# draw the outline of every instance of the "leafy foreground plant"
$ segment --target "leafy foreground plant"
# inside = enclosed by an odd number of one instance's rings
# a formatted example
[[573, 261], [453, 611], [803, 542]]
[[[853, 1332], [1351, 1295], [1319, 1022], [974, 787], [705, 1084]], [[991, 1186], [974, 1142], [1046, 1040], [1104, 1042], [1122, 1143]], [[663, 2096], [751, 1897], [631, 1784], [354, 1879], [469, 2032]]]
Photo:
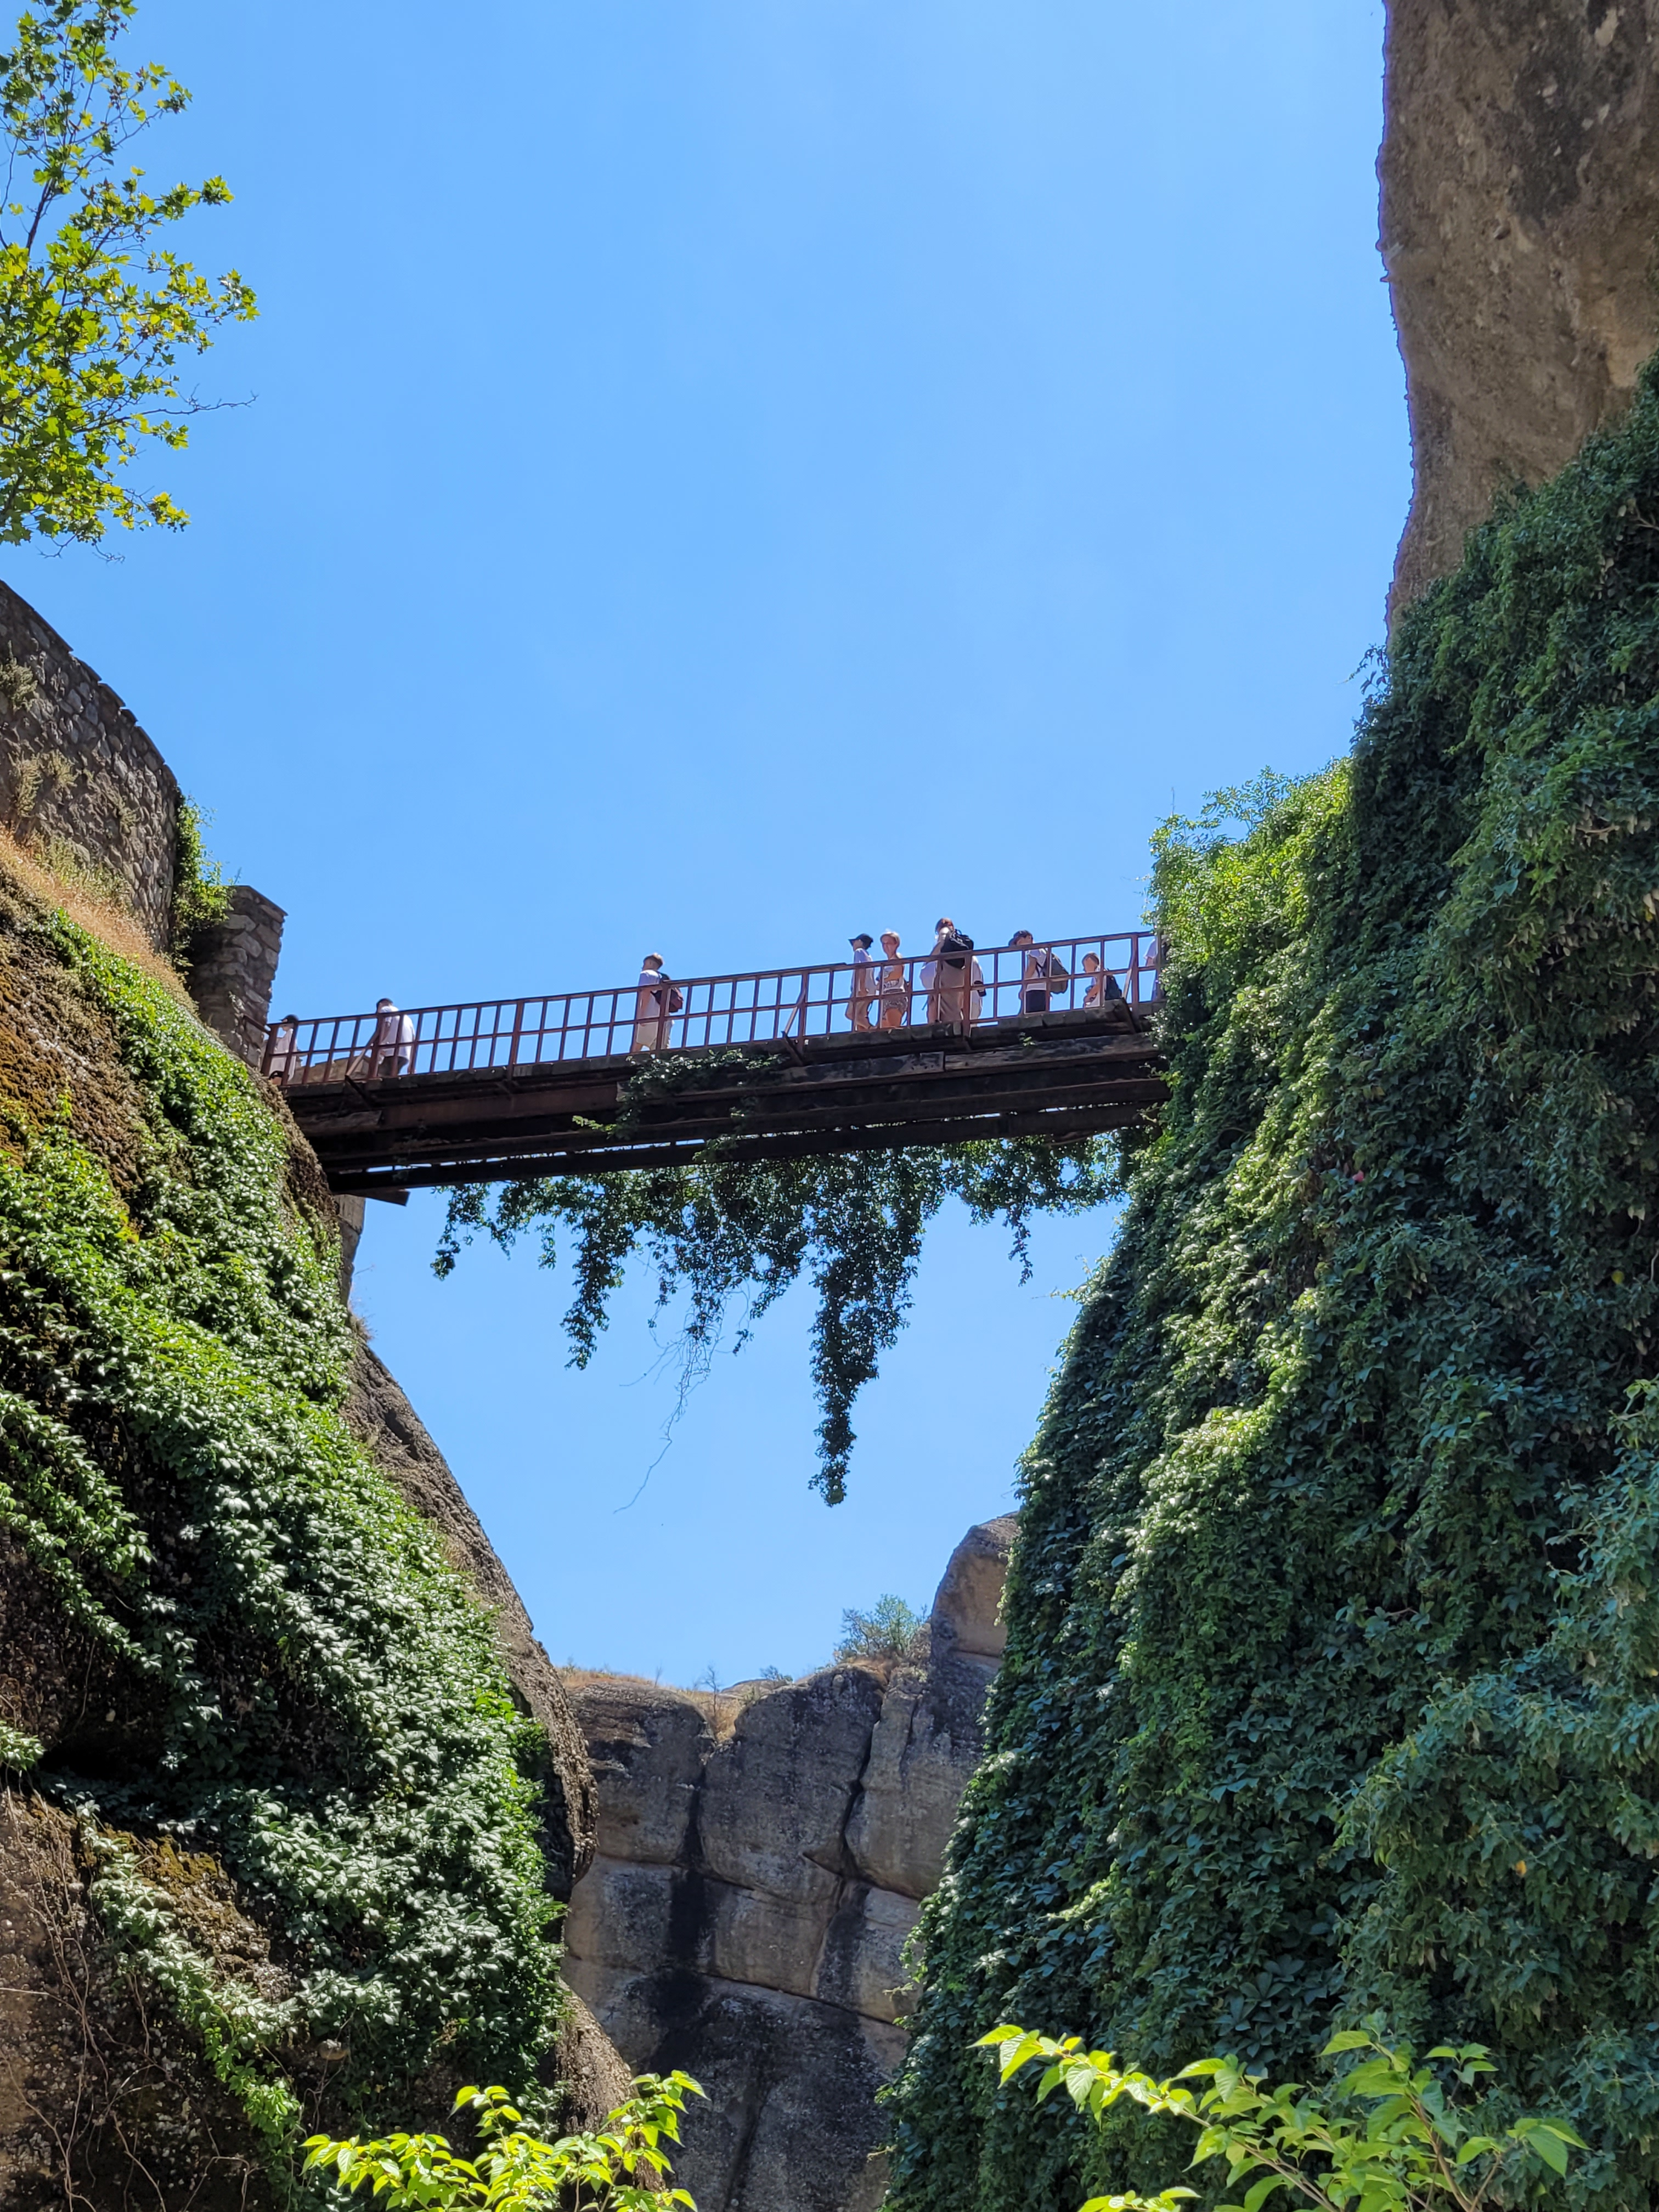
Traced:
[[[1585, 2148], [1581, 2138], [1560, 2120], [1518, 2118], [1497, 2137], [1474, 2130], [1448, 2094], [1436, 2064], [1464, 2087], [1495, 2070], [1483, 2045], [1437, 2046], [1419, 2066], [1408, 2045], [1391, 2046], [1370, 2030], [1340, 2033], [1327, 2045], [1324, 2055], [1368, 2052], [1322, 2097], [1291, 2082], [1271, 2089], [1233, 2058], [1201, 2059], [1167, 2081], [1118, 2069], [1111, 2054], [1083, 2051], [1079, 2037], [1057, 2041], [1005, 2024], [985, 2036], [975, 2047], [1000, 2047], [1002, 2083], [1038, 2058], [1047, 2063], [1036, 2092], [1039, 2103], [1060, 2087], [1097, 2127], [1105, 2111], [1126, 2097], [1152, 2115], [1167, 2115], [1199, 2130], [1191, 2165], [1225, 2158], [1227, 2191], [1252, 2178], [1241, 2203], [1218, 2204], [1216, 2212], [1257, 2212], [1280, 2189], [1319, 2212], [1480, 2212], [1514, 2162], [1565, 2176], [1570, 2148]], [[1150, 2197], [1133, 2193], [1091, 2198], [1081, 2212], [1170, 2212], [1199, 2192], [1176, 2185]], [[1207, 2078], [1210, 2087], [1193, 2091], [1182, 2083]]]
[[254, 318], [254, 295], [234, 269], [214, 283], [152, 239], [198, 205], [224, 205], [232, 196], [221, 176], [150, 195], [137, 168], [115, 174], [119, 153], [159, 113], [181, 113], [191, 95], [161, 65], [119, 66], [112, 43], [134, 15], [136, 0], [48, 0], [19, 21], [13, 46], [0, 57], [0, 131], [4, 133], [7, 175], [0, 224], [0, 541], [19, 544], [33, 535], [97, 542], [110, 523], [179, 528], [189, 519], [165, 492], [137, 493], [121, 479], [146, 440], [178, 450], [187, 443], [187, 419], [212, 405], [180, 391], [178, 356], [205, 352], [219, 324]]
[[961, 1200], [975, 1222], [1006, 1221], [1024, 1280], [1030, 1218], [1038, 1212], [1081, 1213], [1118, 1194], [1115, 1154], [1104, 1139], [1061, 1146], [1027, 1139], [773, 1162], [734, 1162], [714, 1150], [684, 1168], [537, 1180], [491, 1192], [481, 1187], [453, 1191], [433, 1270], [444, 1278], [478, 1228], [509, 1249], [526, 1231], [540, 1231], [542, 1265], [555, 1266], [561, 1224], [575, 1235], [576, 1297], [563, 1319], [578, 1369], [590, 1360], [631, 1255], [643, 1250], [657, 1270], [659, 1311], [684, 1289], [690, 1302], [678, 1342], [683, 1358], [680, 1407], [719, 1349], [730, 1304], [741, 1297], [745, 1310], [733, 1349], [740, 1348], [754, 1323], [805, 1272], [817, 1296], [811, 1364], [822, 1417], [816, 1486], [830, 1504], [842, 1502], [854, 1435], [849, 1409], [903, 1327], [925, 1226], [951, 1197]]
[[690, 2076], [678, 2070], [665, 2076], [636, 2076], [634, 2098], [609, 2113], [604, 2130], [545, 2142], [526, 2131], [504, 2087], [462, 2087], [453, 2109], [472, 2112], [484, 2146], [476, 2161], [459, 2157], [443, 2136], [398, 2134], [372, 2142], [308, 2138], [303, 2172], [329, 2174], [349, 2192], [368, 2187], [395, 2212], [405, 2206], [479, 2207], [493, 2212], [538, 2212], [557, 2206], [561, 2212], [653, 2212], [675, 2205], [696, 2212], [690, 2194], [671, 2185], [664, 2142], [678, 2142], [678, 2122], [686, 2095], [705, 2094]]

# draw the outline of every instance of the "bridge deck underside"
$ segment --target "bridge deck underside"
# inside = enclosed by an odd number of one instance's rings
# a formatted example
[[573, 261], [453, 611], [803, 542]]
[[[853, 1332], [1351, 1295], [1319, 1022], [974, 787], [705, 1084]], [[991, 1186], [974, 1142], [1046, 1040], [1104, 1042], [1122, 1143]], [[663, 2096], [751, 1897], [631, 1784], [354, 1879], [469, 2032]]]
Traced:
[[970, 1032], [918, 1028], [763, 1046], [744, 1053], [690, 1051], [385, 1079], [304, 1082], [286, 1091], [288, 1102], [337, 1193], [364, 1194], [443, 1184], [507, 1181], [685, 1163], [718, 1140], [724, 1157], [752, 1159], [1024, 1135], [1064, 1139], [1127, 1127], [1166, 1095], [1152, 1043], [1125, 1006], [1097, 1014], [1066, 1012], [1000, 1023]]

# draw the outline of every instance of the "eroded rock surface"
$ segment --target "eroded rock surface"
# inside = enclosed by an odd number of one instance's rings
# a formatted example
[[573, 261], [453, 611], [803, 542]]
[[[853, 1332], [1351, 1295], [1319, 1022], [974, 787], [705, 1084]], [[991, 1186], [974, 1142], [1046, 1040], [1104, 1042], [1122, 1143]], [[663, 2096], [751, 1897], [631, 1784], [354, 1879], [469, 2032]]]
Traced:
[[728, 1725], [718, 1700], [629, 1679], [585, 1676], [571, 1690], [599, 1787], [599, 1850], [566, 1920], [567, 1975], [635, 2070], [684, 2067], [710, 2094], [691, 2115], [677, 2174], [705, 2212], [875, 2212], [884, 2185], [876, 2093], [902, 2056], [907, 1979], [902, 1953], [922, 1900], [937, 1884], [958, 1802], [979, 1752], [981, 1705], [1002, 1650], [997, 1610], [1015, 1523], [1011, 1516], [972, 1529], [952, 1557], [931, 1613], [925, 1654], [893, 1669], [842, 1665], [750, 1697]]
[[1415, 491], [1395, 578], [1396, 607], [1457, 563], [1466, 534], [1510, 483], [1547, 479], [1629, 401], [1638, 370], [1659, 341], [1659, 296], [1653, 278], [1659, 233], [1659, 79], [1655, 68], [1657, 0], [1389, 0], [1384, 138], [1379, 165], [1382, 249], [1407, 376]]
[[[562, 1682], [534, 1632], [522, 1600], [443, 1455], [391, 1372], [365, 1341], [354, 1364], [345, 1414], [384, 1473], [416, 1510], [441, 1530], [454, 1563], [469, 1577], [494, 1616], [497, 1640], [518, 1699], [546, 1733], [550, 1752], [538, 1822], [550, 1891], [564, 1900], [592, 1861], [597, 1836], [598, 1798], [583, 1734]], [[629, 2094], [630, 2072], [579, 1996], [565, 2018], [554, 2061], [556, 2075], [568, 2085], [572, 2120], [592, 2127]]]
[[598, 1807], [582, 1735], [559, 1676], [534, 1632], [522, 1601], [450, 1468], [395, 1378], [365, 1341], [353, 1367], [345, 1416], [383, 1472], [416, 1510], [441, 1530], [454, 1565], [468, 1577], [491, 1612], [510, 1680], [525, 1709], [546, 1730], [551, 1753], [550, 1771], [544, 1780], [541, 1841], [548, 1859], [550, 1887], [563, 1899], [592, 1859]]
[[[28, 1791], [0, 1786], [0, 2203], [9, 2212], [44, 2212], [72, 2205], [153, 2212], [188, 2204], [200, 2212], [246, 2212], [273, 2202], [245, 2115], [216, 2080], [193, 2036], [112, 1961], [107, 1942], [87, 1898], [88, 1869], [71, 1817]], [[282, 1978], [269, 1968], [265, 1934], [240, 1913], [212, 1862], [173, 1860], [175, 1902], [193, 1905], [192, 1930], [222, 1964], [273, 1994], [282, 1994]]]

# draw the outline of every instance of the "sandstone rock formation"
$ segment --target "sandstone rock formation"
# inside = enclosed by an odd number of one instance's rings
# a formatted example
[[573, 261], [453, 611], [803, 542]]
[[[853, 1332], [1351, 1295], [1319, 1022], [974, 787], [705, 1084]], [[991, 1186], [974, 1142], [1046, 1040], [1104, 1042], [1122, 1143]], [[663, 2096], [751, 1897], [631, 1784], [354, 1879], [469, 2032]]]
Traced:
[[[0, 2203], [9, 2212], [47, 2212], [47, 2207], [158, 2207], [188, 2203], [201, 2212], [242, 2212], [270, 2201], [246, 2114], [215, 2078], [192, 2033], [125, 1972], [88, 1898], [89, 1869], [74, 1819], [32, 1792], [0, 1786]], [[169, 1853], [165, 1866], [152, 1849], [147, 1873], [159, 1878], [196, 1945], [274, 1999], [288, 1994], [288, 1978], [270, 1963], [269, 1934], [243, 1913], [214, 1861]], [[315, 2053], [298, 2054], [295, 2076], [311, 2090], [319, 2070]], [[5, 1618], [8, 1579], [0, 1570], [0, 1618]]]
[[396, 1380], [366, 1342], [362, 1343], [353, 1369], [345, 1415], [384, 1474], [417, 1511], [441, 1531], [453, 1561], [470, 1579], [491, 1612], [510, 1680], [525, 1711], [543, 1725], [552, 1757], [544, 1786], [542, 1844], [548, 1863], [550, 1888], [563, 1899], [591, 1862], [596, 1840], [597, 1799], [582, 1735], [560, 1677], [535, 1635], [522, 1601], [452, 1471]]
[[693, 2112], [677, 2175], [705, 2212], [873, 2212], [884, 2188], [875, 2093], [902, 2053], [906, 1974], [902, 1953], [922, 1900], [936, 1885], [959, 1798], [979, 1750], [979, 1713], [1003, 1643], [996, 1613], [1015, 1522], [1009, 1516], [972, 1529], [953, 1555], [930, 1615], [925, 1656], [891, 1669], [840, 1665], [775, 1689], [757, 1683], [726, 1702], [629, 1679], [586, 1676], [571, 1686], [599, 1786], [599, 1848], [592, 1871], [577, 1887], [566, 1924], [567, 1974], [635, 2070], [684, 2067], [710, 2094]]
[[[365, 1341], [354, 1367], [345, 1413], [383, 1472], [417, 1510], [442, 1531], [453, 1563], [469, 1577], [494, 1616], [496, 1635], [517, 1698], [545, 1732], [550, 1757], [541, 1782], [540, 1836], [550, 1891], [564, 1900], [592, 1861], [597, 1835], [598, 1799], [584, 1739], [563, 1683], [536, 1636], [522, 1600], [451, 1469], [391, 1372]], [[583, 2126], [594, 2126], [629, 2094], [630, 2072], [585, 2002], [574, 1991], [553, 2059], [553, 2070], [566, 2087], [571, 2118]]]
[[1638, 370], [1659, 340], [1659, 294], [1653, 281], [1659, 230], [1659, 0], [1389, 0], [1385, 137], [1379, 162], [1382, 249], [1407, 379], [1414, 466], [1414, 496], [1395, 571], [1395, 606], [1457, 563], [1465, 536], [1506, 485], [1549, 477], [1630, 399]]

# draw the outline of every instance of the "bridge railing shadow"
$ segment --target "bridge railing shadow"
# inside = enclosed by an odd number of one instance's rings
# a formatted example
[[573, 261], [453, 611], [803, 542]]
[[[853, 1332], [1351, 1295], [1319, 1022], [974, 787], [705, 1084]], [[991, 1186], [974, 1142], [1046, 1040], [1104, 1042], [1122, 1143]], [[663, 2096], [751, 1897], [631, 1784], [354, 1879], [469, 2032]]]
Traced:
[[287, 1087], [599, 1061], [678, 1050], [702, 1051], [866, 1036], [886, 1051], [902, 1030], [965, 1034], [1039, 1020], [1090, 1027], [1152, 1006], [1158, 995], [1163, 948], [1152, 932], [1133, 930], [947, 955], [884, 955], [878, 948], [866, 965], [842, 962], [721, 975], [633, 983], [565, 994], [273, 1023], [267, 1035], [263, 1072]]

